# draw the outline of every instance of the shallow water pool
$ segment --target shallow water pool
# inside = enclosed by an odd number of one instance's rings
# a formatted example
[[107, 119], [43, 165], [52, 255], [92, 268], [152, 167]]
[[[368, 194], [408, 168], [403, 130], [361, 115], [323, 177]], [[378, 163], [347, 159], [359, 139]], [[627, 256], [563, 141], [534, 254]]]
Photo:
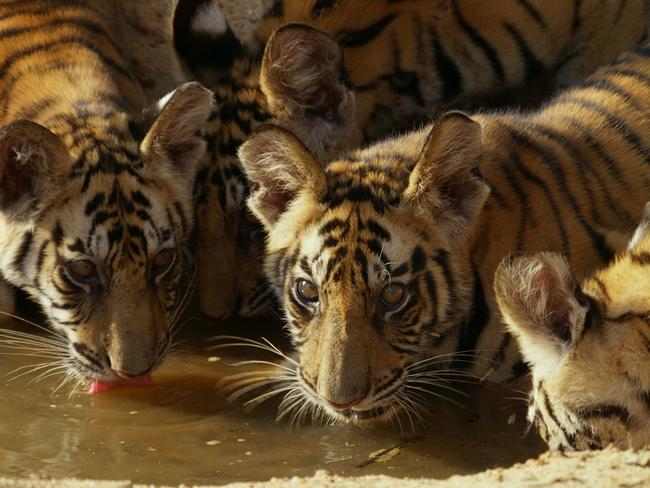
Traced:
[[[429, 426], [412, 429], [408, 419], [401, 419], [402, 429], [396, 424], [363, 429], [348, 425], [322, 425], [305, 423], [299, 428], [275, 421], [277, 402], [269, 402], [246, 414], [240, 403], [229, 404], [217, 384], [223, 376], [241, 372], [241, 368], [227, 365], [247, 355], [244, 350], [237, 350], [237, 359], [223, 351], [209, 351], [210, 341], [203, 338], [216, 334], [216, 325], [190, 321], [184, 328], [184, 342], [154, 375], [156, 384], [151, 387], [114, 390], [92, 397], [66, 385], [55, 391], [63, 376], [54, 376], [34, 383], [35, 373], [12, 380], [17, 368], [43, 361], [33, 357], [0, 355], [0, 475], [24, 476], [34, 473], [47, 476], [104, 479], [130, 479], [138, 483], [175, 484], [220, 484], [234, 481], [263, 480], [276, 476], [310, 475], [320, 468], [342, 475], [388, 474], [393, 476], [446, 478], [451, 475], [471, 473], [497, 466], [508, 466], [538, 454], [544, 448], [533, 432], [525, 437], [524, 402], [511, 397], [523, 395], [492, 387], [469, 387], [469, 399], [456, 396], [467, 408], [431, 401]], [[240, 333], [257, 325], [233, 322], [220, 327], [219, 333]], [[11, 322], [8, 327], [31, 332], [37, 329]], [[275, 326], [264, 324], [265, 335], [275, 336]]]

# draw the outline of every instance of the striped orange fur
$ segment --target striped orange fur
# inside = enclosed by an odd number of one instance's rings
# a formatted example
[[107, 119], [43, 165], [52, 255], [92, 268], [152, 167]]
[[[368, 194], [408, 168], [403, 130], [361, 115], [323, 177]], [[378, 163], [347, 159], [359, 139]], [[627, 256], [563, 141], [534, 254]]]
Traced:
[[514, 340], [504, 330], [492, 288], [495, 270], [505, 256], [522, 252], [557, 251], [565, 254], [575, 272], [582, 273], [611, 258], [637, 224], [650, 188], [650, 46], [628, 52], [587, 79], [567, 89], [535, 113], [485, 113], [468, 116], [454, 111], [420, 130], [351, 152], [322, 166], [295, 136], [277, 127], [266, 127], [241, 147], [239, 154], [254, 188], [247, 202], [268, 231], [266, 273], [280, 300], [296, 349], [295, 383], [309, 403], [342, 420], [373, 418], [409, 406], [416, 388], [430, 388], [437, 395], [444, 379], [461, 373], [497, 381], [509, 380], [525, 371]]
[[[326, 140], [335, 147], [351, 146], [410, 127], [441, 108], [552, 75], [560, 86], [582, 78], [640, 41], [646, 32], [643, 0], [501, 0], [497, 2], [481, 0], [423, 0], [400, 2], [381, 0], [327, 1], [282, 0], [274, 3], [247, 39], [243, 50], [237, 51], [232, 33], [220, 31], [226, 25], [215, 21], [215, 34], [223, 43], [208, 44], [211, 50], [198, 60], [199, 79], [216, 92], [221, 113], [215, 114], [209, 134], [210, 149], [197, 179], [199, 240], [198, 245], [198, 287], [203, 312], [217, 317], [236, 313], [254, 315], [269, 309], [271, 296], [260, 267], [263, 232], [245, 212], [243, 199], [249, 189], [234, 152], [260, 123], [272, 122], [295, 132], [311, 150]], [[338, 121], [345, 110], [332, 110], [345, 87], [336, 88], [331, 96], [324, 88], [338, 85], [338, 67], [324, 68], [330, 61], [319, 53], [334, 52], [334, 48], [321, 49], [315, 39], [301, 39], [304, 50], [318, 52], [311, 64], [305, 62], [299, 70], [308, 71], [323, 66], [315, 85], [323, 98], [316, 107], [302, 99], [300, 89], [285, 94], [272, 83], [278, 74], [260, 78], [265, 63], [284, 71], [281, 53], [289, 44], [270, 38], [274, 30], [288, 22], [304, 22], [327, 33], [342, 49], [344, 68], [355, 91], [355, 119]], [[208, 16], [210, 1], [199, 1], [194, 21], [203, 41], [210, 41], [209, 24], [203, 18]], [[209, 68], [223, 61], [224, 52], [240, 52], [229, 72], [221, 76], [208, 76]], [[284, 113], [281, 108], [293, 102], [305, 105], [309, 110]], [[245, 15], [246, 2], [228, 6], [231, 17], [238, 4]], [[190, 39], [185, 41], [186, 52], [200, 47]], [[328, 159], [317, 151], [319, 159]]]
[[112, 2], [25, 0], [7, 0], [0, 3], [0, 272], [12, 284], [28, 292], [41, 306], [48, 321], [65, 346], [60, 358], [74, 376], [102, 380], [145, 374], [157, 365], [168, 349], [170, 328], [177, 315], [182, 296], [182, 274], [188, 263], [185, 247], [192, 223], [192, 187], [197, 162], [205, 148], [197, 133], [211, 112], [211, 93], [196, 83], [186, 83], [149, 107], [146, 95], [123, 54], [130, 46], [121, 44]]

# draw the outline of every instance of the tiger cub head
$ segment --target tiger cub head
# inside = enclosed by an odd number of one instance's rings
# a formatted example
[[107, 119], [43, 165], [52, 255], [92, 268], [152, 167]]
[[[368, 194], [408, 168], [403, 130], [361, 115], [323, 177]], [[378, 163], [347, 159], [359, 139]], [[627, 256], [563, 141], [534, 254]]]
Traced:
[[137, 118], [90, 104], [76, 106], [76, 111], [52, 117], [51, 130], [29, 120], [17, 120], [0, 129], [0, 270], [7, 280], [26, 291], [41, 305], [46, 317], [59, 336], [69, 341], [65, 363], [82, 378], [107, 381], [142, 375], [154, 368], [168, 348], [170, 329], [181, 299], [181, 276], [187, 264], [185, 246], [192, 223], [192, 188], [197, 162], [205, 148], [199, 132], [209, 115], [212, 104], [212, 94], [196, 83], [187, 83], [168, 95], [150, 113], [140, 139]]
[[376, 144], [333, 161], [324, 168], [299, 139], [281, 128], [266, 126], [240, 148], [239, 154], [252, 185], [248, 206], [268, 231], [266, 273], [280, 300], [297, 352], [294, 382], [314, 412], [322, 410], [341, 421], [360, 421], [383, 417], [401, 409], [419, 389], [416, 363], [442, 351], [444, 338], [469, 309], [471, 281], [467, 240], [490, 190], [476, 169], [482, 156], [481, 126], [461, 113], [449, 113], [430, 129]]
[[243, 173], [236, 153], [239, 145], [247, 139], [258, 125], [270, 121], [293, 132], [321, 159], [333, 152], [349, 137], [355, 114], [355, 101], [344, 70], [342, 49], [325, 33], [303, 24], [287, 24], [274, 32], [267, 43], [261, 63], [247, 58], [237, 60], [229, 74], [209, 86], [215, 91], [216, 110], [207, 128], [208, 151], [198, 173], [196, 186], [198, 239], [197, 246], [197, 278], [201, 309], [207, 315], [220, 318], [236, 313], [247, 317], [266, 312], [272, 301], [272, 294], [263, 275], [264, 231], [246, 208], [245, 199], [249, 191], [249, 184]]
[[578, 283], [572, 274], [566, 259], [561, 255], [546, 253], [503, 260], [495, 276], [495, 290], [500, 309], [510, 332], [517, 338], [522, 353], [531, 368], [533, 384], [529, 399], [529, 420], [552, 449], [567, 450], [600, 449], [611, 443], [621, 448], [642, 447], [650, 443], [650, 205], [647, 205], [642, 222], [626, 251], [618, 255], [610, 265]]

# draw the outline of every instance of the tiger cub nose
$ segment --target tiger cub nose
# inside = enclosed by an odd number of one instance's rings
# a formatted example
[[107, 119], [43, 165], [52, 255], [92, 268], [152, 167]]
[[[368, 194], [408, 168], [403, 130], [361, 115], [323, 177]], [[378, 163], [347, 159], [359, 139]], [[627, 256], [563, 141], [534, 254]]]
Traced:
[[327, 399], [324, 399], [325, 403], [331, 407], [336, 410], [345, 410], [350, 408], [360, 403], [366, 396], [361, 396], [347, 403], [337, 403]]

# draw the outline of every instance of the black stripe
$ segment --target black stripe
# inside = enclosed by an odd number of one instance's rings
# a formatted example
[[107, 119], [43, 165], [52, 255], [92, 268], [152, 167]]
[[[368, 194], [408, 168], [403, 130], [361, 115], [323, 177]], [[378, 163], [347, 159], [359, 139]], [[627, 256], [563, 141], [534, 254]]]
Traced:
[[107, 232], [107, 238], [109, 247], [113, 247], [124, 238], [124, 228], [120, 225], [118, 225], [113, 228]]
[[[477, 269], [473, 265], [473, 279], [474, 277], [472, 308], [470, 318], [461, 325], [456, 351], [460, 353], [464, 351], [474, 351], [479, 338], [488, 322], [490, 316], [490, 312], [485, 295], [483, 286]], [[454, 367], [461, 369], [467, 366], [463, 361], [458, 360]]]
[[606, 79], [588, 79], [571, 85], [571, 89], [586, 89], [603, 91], [615, 95], [624, 99], [623, 102], [632, 105], [637, 110], [643, 112], [644, 108], [635, 99], [638, 95], [634, 95]]
[[364, 281], [364, 285], [368, 285], [368, 263], [367, 259], [365, 255], [361, 249], [357, 247], [354, 254], [354, 259], [360, 269], [363, 281]]
[[120, 48], [103, 28], [98, 24], [86, 18], [80, 17], [67, 17], [65, 18], [51, 19], [45, 22], [40, 22], [36, 25], [32, 25], [28, 27], [10, 28], [0, 30], [0, 42], [8, 41], [12, 37], [16, 37], [22, 35], [30, 35], [36, 33], [41, 33], [50, 29], [54, 29], [58, 27], [77, 27], [88, 31], [101, 37], [104, 41], [108, 42], [117, 53], [120, 53]]
[[539, 155], [541, 160], [551, 171], [554, 176], [560, 190], [558, 193], [564, 197], [568, 202], [581, 226], [590, 238], [594, 248], [603, 262], [607, 262], [613, 257], [614, 253], [606, 244], [604, 236], [593, 228], [585, 218], [577, 201], [568, 186], [565, 173], [557, 156], [550, 148], [543, 146], [532, 140], [524, 134], [512, 129], [509, 131], [512, 138], [517, 144], [526, 148]]
[[120, 74], [126, 78], [133, 79], [131, 73], [120, 63], [106, 56], [91, 42], [85, 38], [73, 36], [65, 36], [52, 41], [45, 42], [33, 45], [27, 48], [16, 51], [10, 56], [6, 58], [0, 66], [0, 77], [4, 78], [13, 65], [25, 58], [40, 53], [44, 53], [54, 48], [66, 46], [76, 46], [81, 47], [93, 53], [109, 70]]
[[387, 229], [386, 229], [373, 219], [368, 219], [366, 224], [370, 232], [371, 232], [380, 239], [384, 241], [391, 241], [391, 236]]
[[621, 422], [627, 426], [630, 422], [631, 416], [629, 411], [624, 407], [616, 405], [598, 405], [590, 408], [580, 410], [579, 414], [583, 417], [588, 419], [596, 417], [604, 417], [608, 418], [615, 417]]
[[537, 58], [532, 51], [519, 31], [511, 23], [504, 23], [504, 27], [510, 34], [517, 45], [525, 71], [524, 78], [527, 82], [538, 77], [544, 72], [544, 66]]
[[633, 131], [624, 120], [610, 113], [606, 107], [598, 103], [573, 96], [566, 96], [558, 100], [558, 102], [574, 104], [586, 109], [594, 112], [606, 119], [609, 126], [620, 134], [644, 159], [646, 164], [650, 164], [650, 149], [642, 143], [640, 135]]
[[338, 1], [339, 0], [316, 0], [314, 4], [311, 9], [311, 16], [318, 17], [326, 13], [328, 13], [334, 8]]
[[412, 253], [410, 261], [411, 267], [411, 273], [418, 273], [424, 270], [427, 262], [427, 257], [424, 251], [420, 246], [416, 246]]
[[444, 278], [447, 289], [448, 300], [447, 305], [448, 309], [454, 310], [457, 302], [457, 296], [455, 284], [455, 281], [449, 261], [449, 253], [442, 249], [438, 249], [431, 256], [433, 261], [440, 267], [441, 273]]
[[505, 75], [503, 66], [495, 49], [484, 37], [482, 37], [474, 27], [470, 25], [462, 15], [458, 7], [457, 1], [453, 0], [452, 3], [453, 12], [457, 21], [460, 26], [470, 39], [472, 43], [482, 51], [490, 63], [495, 75], [499, 81], [504, 82], [505, 80]]
[[38, 286], [38, 280], [41, 275], [42, 267], [44, 263], [46, 255], [46, 251], [51, 241], [45, 240], [41, 245], [38, 253], [36, 265], [36, 274], [35, 281], [36, 286]]
[[530, 4], [529, 0], [518, 0], [518, 2], [528, 13], [540, 26], [546, 29], [548, 26], [546, 22], [538, 10], [534, 6]]
[[19, 251], [14, 258], [13, 263], [13, 267], [18, 271], [22, 271], [23, 264], [31, 248], [33, 241], [33, 230], [28, 230], [23, 234], [22, 241], [19, 247]]
[[641, 57], [650, 57], [650, 47], [648, 46], [643, 46], [634, 49], [630, 52]]
[[509, 155], [510, 160], [517, 171], [527, 180], [533, 183], [541, 189], [545, 196], [545, 199], [550, 206], [553, 214], [553, 221], [558, 227], [562, 244], [562, 253], [569, 257], [570, 249], [568, 233], [565, 225], [562, 219], [562, 215], [559, 207], [554, 198], [557, 192], [551, 191], [545, 181], [525, 167], [522, 159], [518, 154], [513, 151]]
[[[437, 289], [435, 280], [433, 274], [429, 271], [424, 273], [423, 277], [426, 290], [431, 302], [431, 309], [432, 317], [430, 322], [423, 327], [422, 332], [424, 333], [428, 332], [430, 333], [436, 330], [438, 323], [438, 315], [437, 311], [438, 305]], [[445, 337], [445, 333], [433, 336], [432, 347], [438, 347]]]
[[638, 253], [634, 252], [632, 252], [629, 254], [631, 262], [638, 265], [645, 266], [650, 265], [650, 252], [642, 252]]
[[623, 177], [623, 176], [614, 159], [606, 150], [602, 144], [594, 137], [590, 130], [584, 127], [582, 120], [572, 119], [565, 119], [572, 127], [580, 132], [581, 137], [583, 137], [588, 146], [596, 152], [598, 156], [605, 164], [610, 175], [616, 180], [617, 184], [624, 188], [628, 186]]
[[93, 197], [87, 201], [85, 208], [85, 216], [89, 216], [95, 212], [104, 202], [105, 198], [105, 194], [103, 192], [99, 192]]
[[550, 403], [549, 397], [546, 392], [543, 388], [540, 381], [540, 385], [538, 390], [538, 394], [542, 394], [544, 397], [544, 404], [548, 415], [554, 423], [561, 431], [570, 447], [574, 449], [576, 448], [575, 435], [569, 434], [565, 427], [559, 422], [554, 410]]
[[141, 191], [137, 190], [132, 192], [132, 198], [134, 202], [146, 208], [150, 208], [151, 207], [151, 203], [147, 197], [141, 192]]
[[447, 102], [457, 97], [462, 93], [464, 84], [462, 75], [454, 61], [447, 55], [439, 40], [437, 32], [432, 29], [430, 30], [433, 50], [435, 71], [442, 85], [440, 96], [441, 100]]
[[580, 10], [582, 2], [582, 0], [574, 0], [574, 7], [572, 25], [571, 27], [573, 35], [577, 32], [580, 27], [581, 23], [580, 14]]
[[98, 360], [94, 358], [92, 354], [86, 345], [82, 343], [73, 343], [73, 347], [78, 354], [92, 364], [101, 369], [105, 368]]
[[511, 169], [507, 164], [501, 164], [500, 168], [504, 177], [519, 200], [519, 223], [517, 229], [517, 236], [515, 249], [517, 253], [522, 253], [526, 228], [528, 224], [535, 225], [531, 222], [532, 214], [526, 193], [523, 190]]
[[183, 233], [188, 233], [189, 229], [188, 219], [187, 219], [181, 204], [179, 203], [181, 202], [176, 201], [173, 205], [175, 210], [178, 215], [179, 219], [180, 219], [181, 229]]
[[61, 223], [57, 221], [54, 228], [52, 232], [52, 239], [55, 245], [58, 247], [60, 246], [63, 240], [64, 236], [64, 232], [62, 228]]
[[349, 225], [348, 223], [339, 218], [335, 218], [322, 225], [319, 231], [319, 235], [324, 236], [322, 235], [328, 234], [335, 230], [348, 227]]
[[391, 270], [390, 271], [391, 278], [397, 278], [402, 276], [406, 274], [407, 273], [409, 268], [408, 263], [402, 263], [402, 264]]
[[[574, 163], [580, 174], [580, 178], [576, 181], [582, 183], [583, 189], [588, 196], [592, 207], [592, 213], [594, 221], [599, 221], [596, 211], [596, 203], [592, 189], [592, 185], [587, 176], [587, 171], [597, 182], [597, 188], [604, 189], [608, 187], [607, 183], [599, 172], [595, 170], [590, 160], [584, 157], [578, 148], [570, 138], [559, 132], [543, 126], [535, 126], [530, 127], [552, 140], [565, 149], [568, 155], [572, 158]], [[606, 204], [610, 211], [629, 225], [633, 225], [637, 223], [632, 217], [619, 203], [614, 201], [611, 195], [608, 191], [598, 191], [597, 194], [606, 200]]]
[[394, 14], [389, 14], [380, 19], [376, 22], [362, 29], [354, 31], [343, 31], [337, 35], [337, 42], [344, 48], [351, 48], [363, 46], [369, 43], [379, 36], [386, 27], [395, 19], [396, 15]]
[[632, 69], [620, 68], [612, 66], [605, 69], [605, 74], [610, 75], [629, 77], [633, 78], [640, 83], [646, 86], [646, 88], [650, 88], [650, 77], [643, 73], [639, 71]]

